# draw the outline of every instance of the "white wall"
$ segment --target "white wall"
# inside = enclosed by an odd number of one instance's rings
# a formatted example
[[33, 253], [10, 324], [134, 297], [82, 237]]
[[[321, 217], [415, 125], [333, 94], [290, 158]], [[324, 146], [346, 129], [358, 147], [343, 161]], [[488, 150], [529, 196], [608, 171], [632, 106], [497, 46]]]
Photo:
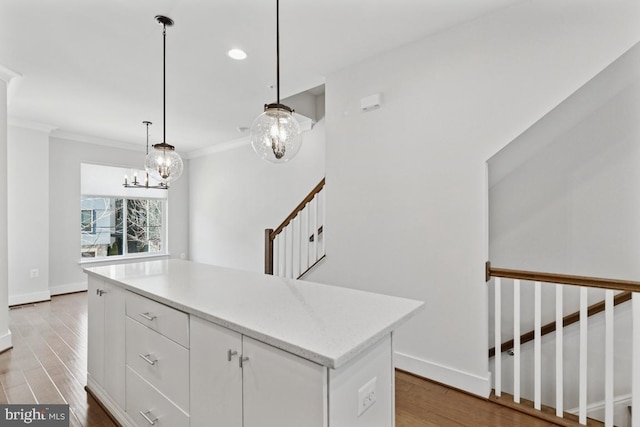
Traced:
[[[638, 41], [638, 6], [630, 1], [609, 2], [592, 0], [541, 0], [519, 4], [327, 76], [326, 88], [327, 128], [327, 261], [308, 277], [312, 280], [425, 300], [427, 309], [399, 330], [395, 338], [397, 366], [484, 396], [490, 391], [487, 355], [487, 295], [483, 268], [488, 256], [486, 161], [498, 151]], [[360, 98], [380, 91], [385, 95], [383, 108], [366, 114], [358, 111]]]
[[[640, 281], [640, 221], [640, 123], [640, 45], [636, 45], [489, 160], [490, 188], [490, 260], [497, 267]], [[631, 329], [630, 302], [615, 308], [615, 397], [626, 396], [631, 392]], [[602, 314], [589, 318], [588, 355], [588, 404], [597, 406], [604, 398], [604, 323]], [[564, 389], [566, 410], [578, 406], [578, 324], [564, 329], [565, 380]], [[555, 407], [555, 333], [543, 338], [542, 403]], [[512, 281], [506, 280], [502, 289], [502, 342], [513, 338], [513, 302]], [[521, 351], [522, 398], [533, 399], [533, 344], [526, 344]], [[523, 282], [521, 301], [523, 333], [533, 329], [533, 282]], [[555, 315], [555, 289], [550, 284], [542, 287], [542, 324], [552, 321]], [[579, 300], [577, 287], [564, 287], [564, 314], [578, 311]], [[503, 390], [512, 394], [513, 358], [504, 353]], [[589, 304], [604, 300], [602, 290], [590, 289]], [[615, 425], [628, 424], [626, 406], [622, 404]], [[490, 325], [494, 309], [490, 297]], [[488, 340], [493, 347], [493, 335]]]
[[[490, 258], [494, 267], [629, 280], [640, 280], [640, 200], [640, 77], [640, 44], [635, 46], [489, 160], [490, 190]], [[502, 329], [504, 342], [512, 337], [512, 281], [505, 281], [502, 293]], [[533, 328], [533, 288], [531, 282], [524, 282], [522, 290], [523, 333]], [[555, 314], [554, 293], [543, 293], [543, 322], [553, 321]], [[577, 311], [579, 306], [578, 290], [567, 288], [564, 299], [565, 315]], [[590, 305], [603, 300], [603, 292], [591, 288], [589, 298]], [[493, 301], [490, 297], [490, 321], [493, 325]], [[492, 330], [488, 341], [493, 346]]]
[[[49, 283], [49, 132], [13, 126], [8, 127], [8, 219], [10, 226], [8, 231], [9, 255], [9, 304], [14, 305], [50, 299]], [[33, 269], [38, 270], [38, 277], [31, 277], [30, 273]]]
[[6, 168], [8, 163], [7, 158], [7, 82], [11, 81], [11, 76], [0, 65], [0, 352], [12, 347], [11, 333], [9, 329], [8, 304], [8, 224], [7, 215], [8, 211], [7, 182]]
[[640, 45], [636, 45], [622, 57], [492, 158], [489, 163], [492, 184], [490, 190], [490, 251], [492, 264], [497, 267], [640, 281], [640, 279], [640, 150]]
[[264, 272], [264, 229], [277, 227], [318, 183], [324, 177], [325, 165], [325, 122], [322, 118], [315, 125], [312, 130], [304, 133], [302, 147], [296, 156], [285, 164], [272, 164], [258, 158], [248, 143], [236, 148], [192, 159], [190, 165], [190, 239], [192, 260], [205, 263], [259, 272]]
[[[49, 167], [50, 171], [49, 188], [50, 200], [49, 255], [50, 273], [49, 282], [51, 293], [54, 294], [86, 289], [86, 276], [79, 265], [81, 240], [79, 231], [80, 183], [80, 163], [93, 163], [136, 168], [140, 168], [144, 161], [144, 153], [106, 146], [57, 138], [50, 138], [50, 146]], [[170, 186], [168, 199], [169, 237], [168, 245], [170, 256], [176, 258], [183, 254], [188, 257], [189, 237], [188, 232], [189, 162], [185, 160], [185, 171], [183, 176]]]

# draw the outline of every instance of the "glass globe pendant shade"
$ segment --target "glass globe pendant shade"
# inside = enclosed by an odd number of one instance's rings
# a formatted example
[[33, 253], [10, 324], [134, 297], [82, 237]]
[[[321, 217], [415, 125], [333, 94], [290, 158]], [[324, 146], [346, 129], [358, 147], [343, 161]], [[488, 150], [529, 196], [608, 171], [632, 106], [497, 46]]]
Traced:
[[147, 156], [145, 160], [145, 168], [146, 170], [152, 178], [165, 184], [176, 180], [182, 175], [183, 169], [183, 162], [180, 156], [175, 151], [173, 146], [165, 143], [162, 143], [153, 145], [153, 149]]
[[293, 110], [281, 104], [270, 104], [265, 106], [264, 112], [256, 118], [251, 127], [250, 134], [251, 144], [254, 150], [261, 158], [274, 163], [284, 163], [294, 157], [301, 147], [302, 137], [300, 126], [297, 121], [293, 116]]

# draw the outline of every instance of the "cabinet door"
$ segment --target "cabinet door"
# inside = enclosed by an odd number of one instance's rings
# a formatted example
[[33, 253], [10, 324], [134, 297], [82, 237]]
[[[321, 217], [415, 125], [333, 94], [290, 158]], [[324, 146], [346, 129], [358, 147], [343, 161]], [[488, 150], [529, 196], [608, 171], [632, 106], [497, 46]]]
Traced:
[[124, 291], [117, 286], [104, 282], [104, 292], [102, 297], [104, 301], [104, 369], [105, 373], [104, 382], [104, 389], [120, 408], [125, 408], [125, 304]]
[[243, 365], [244, 427], [327, 427], [327, 372], [325, 367], [247, 337], [243, 337], [243, 356], [249, 358]]
[[240, 334], [190, 315], [190, 394], [191, 398], [190, 427], [201, 427], [221, 426], [230, 427], [242, 427], [242, 370], [239, 365], [239, 357], [242, 352], [242, 340]]
[[105, 360], [104, 333], [105, 322], [104, 315], [104, 298], [100, 295], [100, 291], [104, 291], [105, 282], [89, 275], [88, 282], [88, 357], [87, 364], [88, 373], [92, 380], [102, 387], [104, 387], [104, 364]]

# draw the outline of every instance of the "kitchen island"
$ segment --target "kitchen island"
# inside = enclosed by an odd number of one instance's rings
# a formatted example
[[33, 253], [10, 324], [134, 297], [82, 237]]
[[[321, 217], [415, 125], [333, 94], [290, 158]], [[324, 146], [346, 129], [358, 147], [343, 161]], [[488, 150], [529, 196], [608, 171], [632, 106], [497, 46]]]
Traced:
[[163, 260], [84, 269], [89, 277], [89, 331], [87, 388], [123, 426], [317, 427], [389, 427], [394, 425], [393, 350], [393, 331], [422, 308], [423, 302], [349, 289], [178, 260]]

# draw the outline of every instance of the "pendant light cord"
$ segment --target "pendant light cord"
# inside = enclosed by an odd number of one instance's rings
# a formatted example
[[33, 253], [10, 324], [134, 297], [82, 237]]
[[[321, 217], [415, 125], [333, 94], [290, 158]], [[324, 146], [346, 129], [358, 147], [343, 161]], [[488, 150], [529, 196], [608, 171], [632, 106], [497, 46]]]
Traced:
[[280, 63], [279, 56], [280, 52], [279, 39], [279, 0], [276, 0], [276, 49], [277, 67], [276, 71], [277, 79], [276, 87], [277, 93], [277, 104], [280, 104]]
[[148, 155], [149, 151], [148, 146], [149, 148], [149, 126], [151, 123], [152, 122], [144, 121], [146, 122], [142, 122], [146, 125], [146, 155]]
[[166, 24], [163, 24], [163, 143], [166, 143]]

